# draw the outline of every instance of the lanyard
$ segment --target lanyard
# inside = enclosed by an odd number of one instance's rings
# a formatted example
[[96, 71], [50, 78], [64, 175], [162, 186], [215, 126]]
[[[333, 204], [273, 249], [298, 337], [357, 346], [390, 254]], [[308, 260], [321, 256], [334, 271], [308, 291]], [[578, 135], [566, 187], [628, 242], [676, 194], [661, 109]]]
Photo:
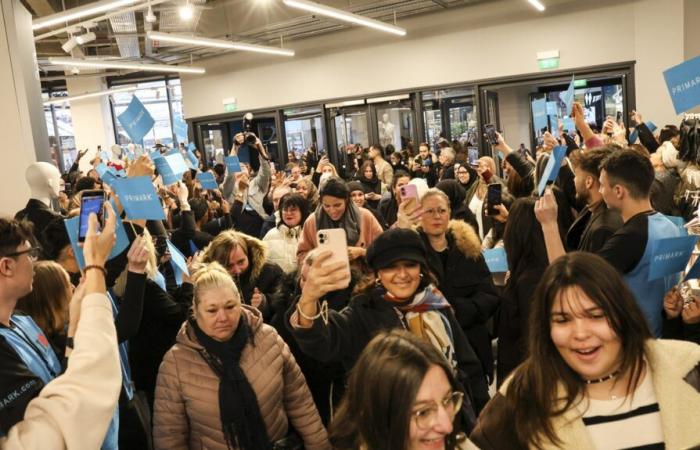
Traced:
[[21, 327], [17, 324], [11, 319], [11, 325], [8, 329], [12, 332], [24, 342], [31, 347], [36, 354], [41, 359], [48, 371], [54, 378], [58, 376], [58, 373], [55, 372], [49, 362], [45, 357], [43, 353], [29, 338]]

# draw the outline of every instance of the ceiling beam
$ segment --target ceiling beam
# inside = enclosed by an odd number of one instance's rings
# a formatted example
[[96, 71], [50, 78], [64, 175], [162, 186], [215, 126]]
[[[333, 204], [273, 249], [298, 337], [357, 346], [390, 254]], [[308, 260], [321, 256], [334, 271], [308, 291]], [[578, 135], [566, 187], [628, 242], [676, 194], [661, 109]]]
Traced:
[[445, 9], [446, 9], [449, 7], [446, 1], [442, 0], [430, 0], [434, 3]]

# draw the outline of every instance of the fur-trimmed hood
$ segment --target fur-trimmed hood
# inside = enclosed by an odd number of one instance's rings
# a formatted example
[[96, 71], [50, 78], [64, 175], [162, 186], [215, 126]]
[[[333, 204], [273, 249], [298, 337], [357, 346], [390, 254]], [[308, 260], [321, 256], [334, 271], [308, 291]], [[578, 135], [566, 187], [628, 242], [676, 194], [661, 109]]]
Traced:
[[258, 279], [262, 272], [264, 264], [266, 263], [268, 255], [268, 250], [267, 245], [263, 241], [245, 234], [243, 233], [239, 233], [240, 235], [245, 241], [248, 247], [248, 256], [250, 268], [250, 280], [253, 282]]
[[451, 236], [459, 250], [467, 257], [471, 259], [477, 259], [481, 254], [481, 241], [472, 226], [461, 220], [450, 220], [448, 227], [448, 240], [450, 235]]

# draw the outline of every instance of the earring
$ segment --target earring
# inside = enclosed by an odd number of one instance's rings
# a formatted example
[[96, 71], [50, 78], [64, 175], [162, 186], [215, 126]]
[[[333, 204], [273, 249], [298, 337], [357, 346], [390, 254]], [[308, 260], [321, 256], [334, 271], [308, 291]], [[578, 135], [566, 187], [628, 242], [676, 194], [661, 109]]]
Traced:
[[376, 278], [375, 282], [375, 286], [377, 287], [381, 286], [381, 282], [379, 278]]
[[424, 274], [422, 273], [420, 273], [420, 277], [421, 279], [424, 278]]

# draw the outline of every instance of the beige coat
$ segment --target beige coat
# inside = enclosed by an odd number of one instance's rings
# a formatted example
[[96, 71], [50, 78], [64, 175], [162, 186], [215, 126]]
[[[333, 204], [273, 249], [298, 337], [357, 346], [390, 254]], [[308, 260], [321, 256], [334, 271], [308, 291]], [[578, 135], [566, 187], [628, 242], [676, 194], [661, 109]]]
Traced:
[[[197, 341], [191, 326], [186, 321], [176, 338], [176, 343], [166, 354], [160, 367], [155, 395], [153, 436], [156, 449], [170, 450], [189, 449], [226, 450], [227, 446], [221, 425], [219, 403], [219, 378], [200, 353], [205, 350]], [[242, 315], [248, 320], [253, 334], [253, 343], [246, 346], [241, 356], [240, 365], [256, 395], [269, 437], [273, 442], [288, 435], [288, 421], [301, 437], [307, 450], [321, 450], [330, 448], [325, 431], [302, 373], [288, 347], [273, 328], [263, 323], [260, 313], [251, 307], [242, 304]]]

